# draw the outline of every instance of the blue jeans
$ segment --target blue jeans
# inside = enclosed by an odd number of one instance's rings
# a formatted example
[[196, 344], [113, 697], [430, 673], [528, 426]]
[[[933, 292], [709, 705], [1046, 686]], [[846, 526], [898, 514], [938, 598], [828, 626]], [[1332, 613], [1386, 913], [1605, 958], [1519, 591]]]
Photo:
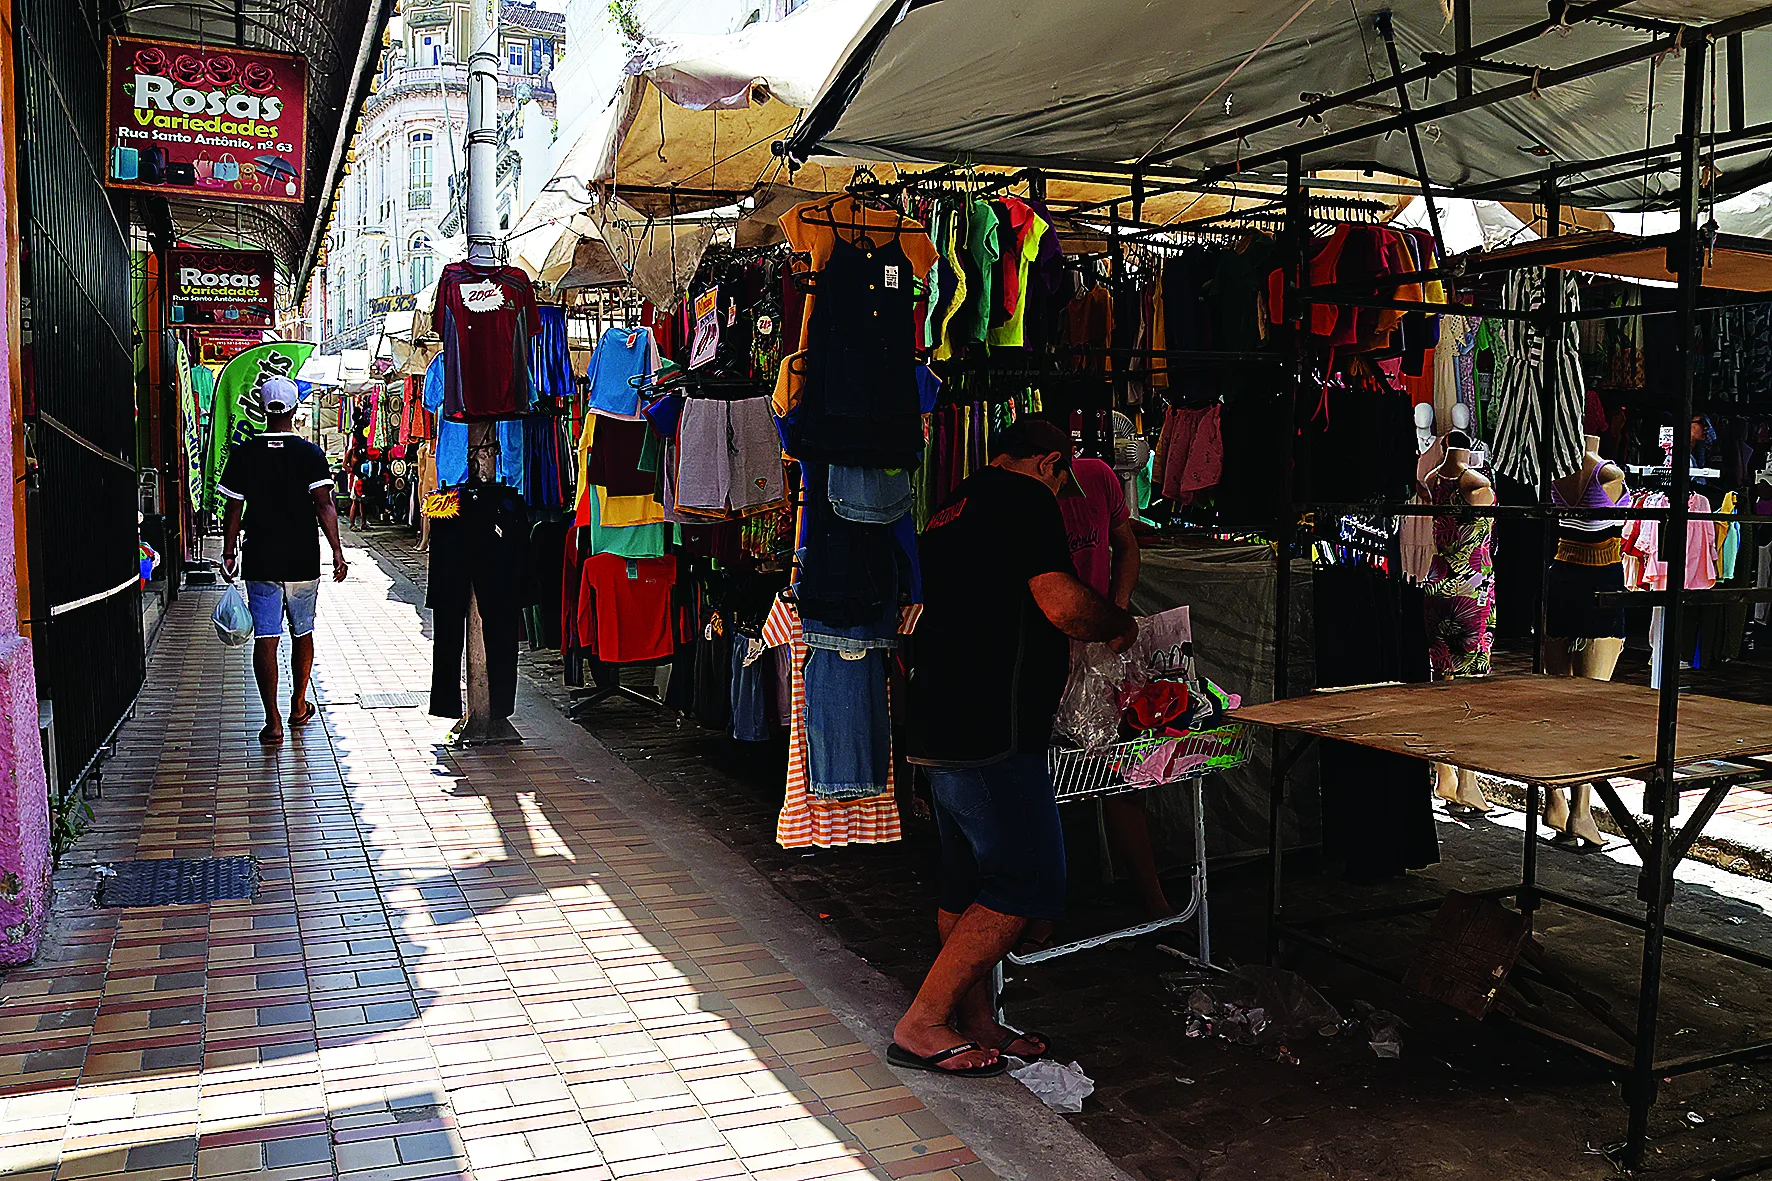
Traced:
[[246, 581], [246, 588], [249, 607], [254, 623], [254, 634], [257, 639], [281, 637], [286, 616], [291, 636], [297, 638], [311, 634], [314, 629], [319, 581], [315, 579], [296, 582]]
[[848, 652], [811, 644], [810, 627], [804, 678], [808, 748], [809, 792], [821, 800], [849, 800], [878, 796], [886, 792], [890, 759], [890, 719], [887, 706], [885, 649], [863, 649]]
[[868, 524], [889, 524], [909, 513], [914, 501], [909, 473], [903, 469], [891, 470], [833, 465], [828, 472], [828, 493], [832, 509], [838, 517], [852, 522]]
[[734, 631], [731, 649], [731, 734], [734, 739], [747, 742], [768, 741], [772, 736], [766, 709], [766, 675], [773, 662], [760, 659], [747, 667], [744, 662], [749, 640], [744, 634]]
[[1062, 830], [1046, 754], [1017, 754], [984, 766], [967, 768], [925, 767], [933, 793], [942, 857], [939, 905], [943, 911], [960, 914], [973, 902], [1000, 913], [1029, 919], [1058, 920], [1063, 914], [1066, 890], [1066, 861]]

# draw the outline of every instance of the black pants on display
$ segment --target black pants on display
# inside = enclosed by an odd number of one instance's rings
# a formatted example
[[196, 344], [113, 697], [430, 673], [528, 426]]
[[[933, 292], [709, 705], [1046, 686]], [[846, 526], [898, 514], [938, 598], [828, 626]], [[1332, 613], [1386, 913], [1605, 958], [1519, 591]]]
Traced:
[[[1320, 743], [1323, 848], [1326, 857], [1343, 862], [1349, 880], [1374, 881], [1439, 861], [1428, 768], [1423, 760], [1338, 741]], [[1387, 681], [1427, 681], [1429, 669], [1421, 589], [1397, 582], [1370, 565], [1354, 564], [1318, 570], [1313, 580], [1317, 685], [1326, 687]]]
[[434, 660], [429, 712], [435, 716], [460, 717], [464, 711], [460, 687], [470, 597], [477, 598], [486, 650], [492, 713], [501, 718], [514, 713], [517, 665], [523, 611], [532, 601], [528, 554], [530, 532], [524, 503], [514, 490], [500, 485], [465, 486], [460, 491], [460, 515], [432, 519], [427, 605], [433, 612]]

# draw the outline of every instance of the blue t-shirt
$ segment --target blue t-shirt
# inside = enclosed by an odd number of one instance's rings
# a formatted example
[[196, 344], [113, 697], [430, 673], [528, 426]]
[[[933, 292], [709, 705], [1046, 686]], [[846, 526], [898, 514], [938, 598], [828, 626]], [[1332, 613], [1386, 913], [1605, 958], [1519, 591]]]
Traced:
[[[436, 446], [436, 462], [439, 487], [448, 487], [466, 482], [468, 477], [468, 423], [439, 419]], [[522, 419], [512, 419], [496, 422], [500, 451], [498, 465], [499, 480], [521, 493], [525, 492], [525, 445]], [[423, 398], [426, 409], [435, 412], [442, 406], [444, 388], [442, 359], [440, 355], [427, 368], [423, 385]]]
[[593, 354], [589, 372], [590, 406], [608, 413], [631, 418], [638, 413], [640, 391], [631, 380], [651, 373], [651, 334], [648, 328], [638, 327], [629, 329], [611, 328], [604, 333]]

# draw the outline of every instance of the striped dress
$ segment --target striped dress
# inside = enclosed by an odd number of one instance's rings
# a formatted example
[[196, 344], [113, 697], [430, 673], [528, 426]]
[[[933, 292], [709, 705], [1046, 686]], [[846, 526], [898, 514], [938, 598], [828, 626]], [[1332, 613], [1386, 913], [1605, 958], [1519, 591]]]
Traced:
[[792, 661], [789, 750], [784, 803], [778, 819], [777, 841], [783, 848], [826, 847], [899, 841], [903, 833], [896, 803], [894, 762], [888, 754], [887, 791], [879, 796], [850, 801], [820, 800], [808, 791], [808, 740], [805, 722], [806, 696], [803, 673], [808, 655], [802, 625], [796, 610], [785, 600], [778, 597], [764, 625], [761, 638], [766, 646], [790, 645]]
[[[1534, 487], [1540, 484], [1539, 441], [1543, 416], [1542, 375], [1549, 363], [1553, 381], [1549, 479], [1565, 477], [1581, 467], [1586, 389], [1578, 355], [1578, 325], [1567, 324], [1547, 363], [1544, 338], [1534, 323], [1521, 320], [1502, 321], [1500, 336], [1502, 351], [1494, 388], [1493, 437], [1489, 440], [1492, 465], [1497, 472]], [[1544, 308], [1547, 297], [1546, 271], [1540, 267], [1510, 271], [1503, 292], [1502, 307], [1511, 310], [1538, 311]], [[1579, 295], [1573, 273], [1554, 271], [1562, 292], [1561, 309], [1568, 312], [1579, 309]]]

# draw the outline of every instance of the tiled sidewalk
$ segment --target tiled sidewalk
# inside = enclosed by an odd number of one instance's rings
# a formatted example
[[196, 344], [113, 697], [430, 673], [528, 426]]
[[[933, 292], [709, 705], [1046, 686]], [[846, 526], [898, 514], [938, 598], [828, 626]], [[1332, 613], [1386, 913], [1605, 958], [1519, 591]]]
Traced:
[[[223, 651], [208, 625], [212, 594], [186, 594], [168, 616], [137, 711], [108, 770], [95, 824], [58, 873], [56, 930], [39, 961], [0, 980], [0, 1175], [29, 1180], [130, 1174], [148, 1181], [249, 1176], [290, 1180], [335, 1176], [411, 1181], [435, 1177], [810, 1181], [833, 1177], [976, 1181], [995, 1176], [679, 864], [616, 807], [569, 751], [540, 742], [461, 753], [440, 745], [450, 725], [417, 709], [362, 709], [356, 694], [421, 689], [428, 683], [428, 626], [407, 585], [359, 548], [347, 584], [323, 588], [316, 683], [322, 721], [269, 754], [254, 741], [260, 718], [246, 653]], [[264, 882], [255, 900], [171, 908], [104, 910], [91, 907], [92, 865], [134, 858], [244, 855], [256, 857]]]

